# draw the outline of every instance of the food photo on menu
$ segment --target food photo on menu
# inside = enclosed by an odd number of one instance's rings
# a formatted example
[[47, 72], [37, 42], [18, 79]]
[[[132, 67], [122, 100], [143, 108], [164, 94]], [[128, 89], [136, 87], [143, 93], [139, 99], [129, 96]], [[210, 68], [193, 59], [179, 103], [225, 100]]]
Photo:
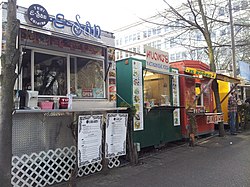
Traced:
[[139, 103], [140, 99], [139, 95], [135, 95], [134, 97], [134, 101], [135, 103]]
[[139, 80], [138, 79], [134, 79], [134, 84], [135, 86], [139, 86]]
[[110, 71], [109, 74], [110, 79], [111, 77], [114, 78], [116, 77], [116, 75], [115, 71]]

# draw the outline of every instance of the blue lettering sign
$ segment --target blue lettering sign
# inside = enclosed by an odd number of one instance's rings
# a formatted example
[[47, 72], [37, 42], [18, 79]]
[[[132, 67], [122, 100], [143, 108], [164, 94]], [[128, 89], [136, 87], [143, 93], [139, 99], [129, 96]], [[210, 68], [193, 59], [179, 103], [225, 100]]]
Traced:
[[56, 28], [63, 29], [65, 25], [64, 15], [62, 14], [57, 14], [54, 20], [53, 19], [53, 24]]
[[53, 23], [54, 27], [58, 28], [59, 29], [64, 29], [65, 26], [70, 27], [71, 27], [71, 30], [72, 34], [78, 37], [79, 36], [82, 34], [87, 36], [91, 36], [96, 38], [100, 38], [101, 36], [101, 30], [100, 26], [96, 25], [95, 25], [92, 27], [90, 22], [88, 21], [86, 21], [85, 25], [80, 23], [80, 16], [78, 15], [76, 15], [76, 22], [70, 21], [64, 19], [64, 15], [62, 14], [57, 14], [55, 18], [51, 18], [51, 20]]
[[82, 34], [88, 36], [96, 38], [100, 38], [101, 36], [101, 30], [100, 26], [96, 25], [91, 25], [90, 21], [86, 21], [85, 25], [80, 23], [80, 16], [76, 14], [76, 21], [69, 21], [65, 19], [63, 14], [60, 13], [55, 16], [55, 18], [53, 17], [49, 17], [49, 15], [46, 9], [40, 5], [36, 4], [32, 4], [28, 9], [28, 18], [32, 24], [33, 24], [37, 26], [44, 26], [50, 21], [52, 22], [54, 27], [59, 29], [63, 29], [66, 27], [71, 27], [71, 31], [73, 35], [78, 36]]

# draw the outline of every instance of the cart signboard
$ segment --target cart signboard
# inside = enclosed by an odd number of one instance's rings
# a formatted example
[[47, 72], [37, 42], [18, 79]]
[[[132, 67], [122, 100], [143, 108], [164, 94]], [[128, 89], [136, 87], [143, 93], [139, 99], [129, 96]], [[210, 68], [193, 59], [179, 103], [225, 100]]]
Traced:
[[144, 46], [144, 47], [146, 51], [146, 69], [149, 69], [158, 72], [162, 72], [164, 73], [169, 72], [169, 66], [168, 53], [157, 49], [153, 48], [149, 46]]
[[132, 93], [133, 99], [133, 106], [135, 106], [136, 112], [134, 119], [134, 131], [142, 130], [144, 129], [143, 124], [143, 97], [142, 78], [142, 62], [134, 60], [132, 61], [133, 69], [132, 71], [133, 75], [133, 95]]
[[102, 122], [103, 116], [101, 115], [80, 115], [78, 119], [78, 167], [80, 167], [93, 163], [101, 161], [102, 157], [101, 155], [102, 143]]
[[[172, 82], [172, 89], [173, 105], [175, 106], [179, 106], [180, 104], [180, 98], [179, 94], [180, 96], [179, 89], [179, 79], [178, 75], [173, 75]], [[174, 121], [174, 126], [180, 126], [180, 109], [175, 109], [173, 113]], [[178, 74], [178, 69], [176, 69], [172, 68], [171, 71], [172, 72], [176, 74]]]
[[223, 114], [221, 113], [213, 113], [215, 114], [208, 115], [207, 118], [207, 124], [214, 123], [223, 122]]
[[215, 79], [216, 77], [216, 73], [208, 71], [201, 70], [193, 68], [187, 67], [185, 69], [186, 74], [187, 73], [188, 73], [198, 76], [200, 75], [205, 77]]
[[125, 155], [126, 153], [126, 136], [127, 128], [128, 114], [124, 113], [109, 113], [107, 114], [106, 131], [106, 137], [105, 152], [105, 156], [106, 158], [110, 158], [118, 156]]

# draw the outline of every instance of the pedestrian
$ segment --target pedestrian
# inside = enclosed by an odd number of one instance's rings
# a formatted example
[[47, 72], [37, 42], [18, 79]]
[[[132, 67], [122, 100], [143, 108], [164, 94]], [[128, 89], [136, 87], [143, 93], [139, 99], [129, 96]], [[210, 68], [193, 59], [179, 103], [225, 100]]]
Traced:
[[248, 97], [245, 101], [245, 103], [249, 103], [250, 105], [250, 97]]
[[228, 120], [230, 127], [230, 131], [231, 135], [237, 135], [236, 130], [236, 123], [237, 117], [236, 119], [237, 111], [237, 105], [236, 92], [234, 91], [232, 91], [230, 97], [229, 95], [228, 104], [228, 113], [229, 119], [228, 117], [229, 122]]

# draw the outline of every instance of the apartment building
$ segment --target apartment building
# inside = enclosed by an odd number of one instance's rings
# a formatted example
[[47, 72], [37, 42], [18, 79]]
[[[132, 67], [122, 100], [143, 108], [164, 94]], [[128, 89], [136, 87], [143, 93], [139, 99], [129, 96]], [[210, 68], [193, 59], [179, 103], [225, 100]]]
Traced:
[[[186, 29], [189, 25], [185, 22], [179, 19], [172, 19], [174, 17], [164, 11], [163, 12], [135, 23], [125, 26], [115, 31], [115, 47], [126, 50], [124, 51], [116, 50], [116, 60], [117, 60], [131, 56], [135, 56], [139, 58], [144, 57], [141, 55], [145, 54], [144, 47], [146, 45], [169, 52], [169, 60], [170, 62], [188, 59], [199, 60], [209, 64], [209, 62], [205, 40], [202, 34], [199, 30], [189, 27], [192, 29]], [[231, 56], [231, 41], [229, 20], [228, 1], [226, 0], [220, 0], [219, 4], [217, 0], [217, 6], [208, 2], [209, 6], [207, 4], [205, 10], [208, 17], [209, 26], [212, 26], [211, 21], [212, 19], [221, 20], [215, 24], [211, 30], [211, 36], [216, 53], [220, 58], [217, 59], [217, 69], [221, 69], [230, 68]], [[240, 21], [247, 16], [246, 12], [250, 10], [250, 2], [247, 0], [232, 0], [232, 10], [235, 23]], [[190, 10], [182, 6], [178, 10], [188, 20], [193, 21], [194, 19], [193, 15]], [[236, 24], [234, 27], [235, 33], [239, 35], [240, 32], [243, 31], [242, 27]], [[198, 18], [199, 24], [201, 24], [201, 18]], [[168, 9], [167, 4], [164, 8]], [[139, 55], [134, 53], [143, 54]]]

